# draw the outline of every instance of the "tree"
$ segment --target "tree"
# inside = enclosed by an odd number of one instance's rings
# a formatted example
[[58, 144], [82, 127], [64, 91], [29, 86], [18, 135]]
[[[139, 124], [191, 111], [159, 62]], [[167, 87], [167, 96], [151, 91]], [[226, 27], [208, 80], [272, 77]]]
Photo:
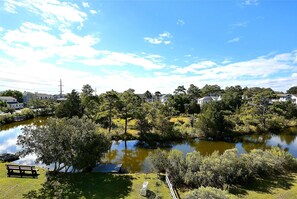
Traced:
[[23, 102], [23, 93], [19, 91], [15, 90], [5, 90], [7, 91], [2, 91], [0, 94], [2, 96], [8, 96], [16, 98], [18, 102]]
[[189, 97], [189, 98], [191, 101], [194, 100], [196, 101], [198, 97], [199, 98], [201, 96], [201, 92], [199, 88], [193, 84], [190, 84], [189, 89], [188, 87], [187, 93]]
[[144, 94], [145, 99], [147, 100], [148, 99], [152, 99], [153, 97], [153, 96], [150, 91], [147, 90]]
[[160, 98], [162, 95], [160, 91], [157, 91], [155, 92], [156, 100], [160, 100]]
[[220, 87], [221, 86], [215, 85], [210, 85], [206, 84], [201, 90], [202, 96], [213, 95], [220, 95], [222, 91]]
[[273, 90], [270, 88], [266, 88], [268, 89], [263, 89], [253, 97], [252, 104], [256, 108], [256, 112], [255, 114], [260, 116], [261, 117], [261, 121], [264, 129], [266, 128], [266, 114], [268, 113], [269, 109], [268, 110], [269, 102], [270, 100], [274, 98], [275, 98], [275, 94]]
[[108, 91], [100, 96], [103, 98], [101, 104], [99, 108], [99, 112], [97, 116], [97, 120], [102, 121], [104, 121], [106, 117], [107, 121], [108, 119], [107, 124], [109, 133], [110, 133], [112, 126], [112, 118], [115, 113], [119, 103], [119, 97], [117, 92], [113, 90], [109, 91]]
[[129, 90], [125, 91], [121, 94], [120, 95], [120, 104], [119, 108], [120, 118], [121, 118], [125, 120], [124, 132], [126, 135], [127, 131], [128, 121], [129, 120], [133, 119], [141, 104], [141, 98], [133, 92], [135, 91], [131, 89], [127, 89]]
[[84, 114], [91, 119], [95, 119], [97, 112], [99, 104], [99, 100], [98, 96], [94, 96], [93, 94], [94, 90], [92, 88], [89, 84], [85, 84], [82, 89], [82, 93], [80, 95], [81, 103], [83, 111]]
[[297, 94], [297, 86], [294, 86], [292, 87], [288, 90], [287, 91], [288, 94]]
[[23, 128], [23, 134], [18, 136], [17, 145], [21, 145], [23, 150], [21, 151], [22, 155], [27, 155], [31, 153], [35, 153], [37, 157], [36, 161], [40, 161], [47, 165], [54, 163], [54, 171], [57, 172], [63, 169], [67, 172], [72, 167], [76, 170], [85, 170], [94, 166], [96, 163], [108, 149], [110, 145], [109, 139], [104, 134], [96, 132], [96, 125], [91, 120], [84, 117], [80, 119], [77, 116], [70, 119], [68, 118], [59, 119], [53, 118], [48, 119], [47, 124], [43, 126], [27, 126]]
[[227, 109], [233, 111], [233, 112], [240, 107], [242, 103], [242, 99], [243, 91], [241, 87], [242, 86], [232, 86], [230, 87], [226, 87], [225, 90], [224, 94], [222, 96], [222, 101], [224, 102], [226, 110]]
[[220, 102], [209, 102], [203, 106], [201, 115], [199, 113], [198, 119], [196, 123], [196, 127], [200, 128], [202, 130], [206, 137], [220, 137], [222, 134], [225, 128], [225, 121], [224, 116], [222, 112], [222, 106]]
[[65, 117], [71, 118], [71, 117], [75, 116], [82, 117], [83, 113], [83, 111], [79, 95], [75, 90], [74, 91], [73, 89], [71, 93], [67, 94], [66, 98], [68, 98], [65, 101], [58, 105], [58, 106], [56, 110], [56, 116], [60, 118]]
[[174, 94], [177, 95], [177, 94], [181, 94], [185, 95], [186, 94], [186, 90], [184, 86], [182, 85], [183, 86], [179, 86], [175, 89]]

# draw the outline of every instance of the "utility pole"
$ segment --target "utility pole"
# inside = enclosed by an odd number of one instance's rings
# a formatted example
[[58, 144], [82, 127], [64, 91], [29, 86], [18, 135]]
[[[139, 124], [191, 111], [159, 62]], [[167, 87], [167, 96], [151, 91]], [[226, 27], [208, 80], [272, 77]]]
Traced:
[[63, 87], [62, 83], [62, 79], [60, 79], [60, 86], [59, 84], [60, 90], [60, 97], [61, 99], [63, 95], [61, 94], [63, 93], [62, 88]]

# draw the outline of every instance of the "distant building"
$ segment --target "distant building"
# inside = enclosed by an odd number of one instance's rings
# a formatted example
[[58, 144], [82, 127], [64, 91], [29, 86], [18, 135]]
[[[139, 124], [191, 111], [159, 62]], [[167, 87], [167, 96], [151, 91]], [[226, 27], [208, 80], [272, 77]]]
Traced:
[[206, 96], [202, 98], [198, 98], [197, 102], [200, 106], [204, 106], [203, 105], [212, 101], [219, 101], [221, 100], [221, 96], [214, 95], [216, 96]]
[[164, 104], [167, 102], [169, 95], [165, 94], [161, 96], [160, 99], [161, 103]]
[[291, 100], [293, 104], [297, 105], [297, 94], [292, 94], [291, 96]]
[[6, 103], [8, 108], [15, 109], [22, 109], [23, 107], [23, 103], [19, 103], [16, 98], [8, 96], [0, 96], [0, 100]]
[[55, 100], [56, 98], [56, 96], [55, 95], [40, 93], [34, 92], [36, 93], [26, 92], [26, 90], [23, 94], [23, 101], [24, 103], [28, 103], [29, 101], [37, 99], [42, 100]]
[[272, 99], [271, 101], [272, 103], [277, 102], [287, 102], [291, 101], [293, 104], [297, 105], [297, 95], [295, 94], [296, 95], [292, 94], [277, 94], [277, 98], [276, 99]]

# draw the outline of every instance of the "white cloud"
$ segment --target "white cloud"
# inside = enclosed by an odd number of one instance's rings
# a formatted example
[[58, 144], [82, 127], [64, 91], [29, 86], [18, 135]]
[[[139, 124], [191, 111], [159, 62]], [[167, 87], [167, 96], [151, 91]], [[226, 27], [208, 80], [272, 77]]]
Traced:
[[227, 43], [234, 43], [239, 42], [241, 38], [240, 37], [237, 37], [233, 38], [227, 41]]
[[75, 23], [79, 23], [81, 27], [82, 26], [87, 17], [87, 14], [81, 11], [77, 5], [78, 4], [67, 2], [62, 2], [58, 0], [42, 0], [44, 1], [36, 0], [17, 0], [19, 1], [11, 0], [4, 0], [4, 9], [9, 12], [13, 13], [17, 13], [18, 8], [23, 8], [37, 15], [42, 17], [42, 18], [46, 23], [51, 25], [56, 24], [58, 25], [69, 26]]
[[236, 23], [230, 25], [233, 27], [239, 27], [246, 28], [248, 25], [249, 21], [241, 21], [243, 22], [240, 22]]
[[82, 2], [82, 6], [85, 8], [89, 8], [90, 7], [88, 3], [89, 2]]
[[176, 23], [176, 24], [181, 26], [185, 25], [185, 22], [183, 20], [179, 19], [178, 19]]
[[249, 6], [254, 5], [259, 5], [259, 0], [244, 0], [243, 3], [243, 5]]
[[154, 38], [149, 37], [145, 37], [144, 40], [152, 44], [162, 44], [162, 43], [166, 45], [171, 44], [171, 41], [170, 40], [172, 37], [171, 33], [167, 32], [162, 32], [164, 33], [159, 34], [159, 36]]
[[218, 65], [214, 62], [210, 61], [200, 61], [202, 62], [195, 63], [183, 68], [177, 68], [172, 72], [175, 73], [185, 74], [188, 73], [196, 73], [196, 71], [200, 69], [203, 69], [215, 67]]
[[102, 58], [90, 59], [82, 60], [78, 61], [80, 62], [87, 65], [94, 66], [130, 66], [128, 65], [138, 66], [143, 68], [147, 70], [158, 69], [164, 68], [166, 66], [158, 61], [149, 58], [141, 57], [135, 54], [122, 53], [114, 52], [107, 52]]
[[95, 10], [90, 10], [90, 13], [93, 14], [97, 14], [97, 11]]
[[4, 30], [4, 28], [0, 26], [0, 32], [3, 32]]
[[[210, 61], [203, 63], [192, 64], [186, 67], [182, 68], [177, 68], [172, 72], [175, 74], [190, 74], [194, 76], [203, 82], [216, 82], [223, 85], [234, 85], [236, 84], [249, 86], [254, 85], [269, 86], [271, 83], [271, 87], [283, 90], [288, 89], [285, 87], [294, 82], [297, 84], [297, 79], [294, 77], [297, 71], [297, 65], [293, 62], [295, 57], [294, 51], [290, 53], [284, 53], [271, 56], [259, 57], [255, 59], [245, 61], [219, 65], [214, 62]], [[279, 85], [276, 84], [279, 80]], [[286, 74], [292, 74], [291, 76]], [[278, 75], [283, 74], [285, 75]]]

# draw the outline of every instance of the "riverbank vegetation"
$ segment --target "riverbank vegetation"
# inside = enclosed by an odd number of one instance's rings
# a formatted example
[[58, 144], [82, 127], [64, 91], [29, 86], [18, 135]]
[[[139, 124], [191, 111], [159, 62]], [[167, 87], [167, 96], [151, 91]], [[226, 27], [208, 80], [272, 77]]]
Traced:
[[[297, 105], [290, 101], [282, 102], [277, 100], [279, 92], [274, 91], [269, 88], [264, 88], [256, 87], [250, 88], [238, 86], [233, 86], [222, 89], [217, 85], [206, 85], [201, 89], [192, 84], [187, 89], [183, 86], [179, 86], [174, 90], [173, 94], [163, 95], [157, 90], [154, 94], [147, 90], [144, 94], [136, 94], [132, 88], [120, 93], [113, 90], [98, 95], [94, 95], [94, 89], [88, 84], [83, 86], [81, 93], [74, 90], [66, 96], [66, 100], [58, 103], [52, 101], [40, 100], [30, 101], [31, 107], [39, 107], [50, 112], [59, 118], [76, 116], [80, 117], [85, 116], [95, 122], [102, 128], [107, 129], [112, 138], [117, 139], [124, 139], [126, 138], [146, 140], [170, 140], [187, 138], [204, 137], [218, 139], [246, 134], [272, 132], [276, 132], [284, 128], [297, 125]], [[197, 104], [197, 99], [205, 96], [211, 96], [212, 99], [204, 103]], [[5, 123], [12, 121], [12, 116], [0, 116], [0, 122]], [[287, 91], [290, 93], [295, 92], [294, 86]], [[32, 113], [26, 113], [25, 117], [29, 116], [32, 117]], [[38, 115], [33, 111], [33, 116]]]
[[[121, 93], [112, 90], [98, 96], [93, 94], [93, 90], [90, 85], [85, 85], [80, 94], [74, 90], [67, 96], [67, 100], [59, 105], [55, 115], [58, 117], [71, 117], [75, 115], [80, 116], [85, 115], [104, 128], [116, 139], [127, 138], [131, 138], [143, 140], [169, 140], [199, 137], [211, 137], [216, 139], [252, 133], [262, 133], [276, 131], [291, 126], [297, 126], [297, 105], [290, 102], [280, 102], [276, 100], [278, 93], [269, 88], [242, 88], [239, 86], [233, 86], [222, 89], [216, 85], [206, 85], [201, 89], [192, 84], [187, 90], [184, 86], [178, 86], [173, 95], [162, 95], [157, 91], [154, 95], [148, 91], [140, 95], [135, 93], [134, 89], [129, 89]], [[213, 100], [200, 106], [197, 102], [197, 99], [203, 96], [217, 96], [217, 100]]]
[[33, 153], [37, 156], [36, 162], [40, 161], [47, 165], [54, 164], [53, 172], [58, 172], [63, 170], [66, 172], [84, 171], [93, 168], [100, 159], [103, 154], [110, 148], [110, 140], [104, 132], [98, 132], [95, 123], [85, 117], [79, 118], [77, 117], [58, 119], [52, 118], [47, 120], [46, 124], [42, 126], [24, 126], [22, 134], [18, 136], [17, 145], [22, 146], [22, 151], [19, 152], [23, 156]]
[[[250, 153], [239, 155], [237, 149], [226, 150], [221, 156], [217, 151], [207, 156], [203, 156], [198, 152], [188, 153], [185, 157], [180, 151], [174, 150], [167, 152], [161, 150], [151, 155], [151, 161], [154, 168], [157, 172], [167, 172], [172, 182], [178, 187], [193, 190], [189, 193], [189, 197], [203, 190], [194, 190], [200, 187], [212, 187], [222, 189], [228, 189], [229, 187], [236, 186], [249, 182], [253, 182], [259, 179], [264, 179], [274, 175], [286, 175], [297, 171], [297, 159], [295, 158], [289, 153], [277, 147], [265, 150], [254, 149]], [[211, 188], [208, 192], [214, 192]]]

